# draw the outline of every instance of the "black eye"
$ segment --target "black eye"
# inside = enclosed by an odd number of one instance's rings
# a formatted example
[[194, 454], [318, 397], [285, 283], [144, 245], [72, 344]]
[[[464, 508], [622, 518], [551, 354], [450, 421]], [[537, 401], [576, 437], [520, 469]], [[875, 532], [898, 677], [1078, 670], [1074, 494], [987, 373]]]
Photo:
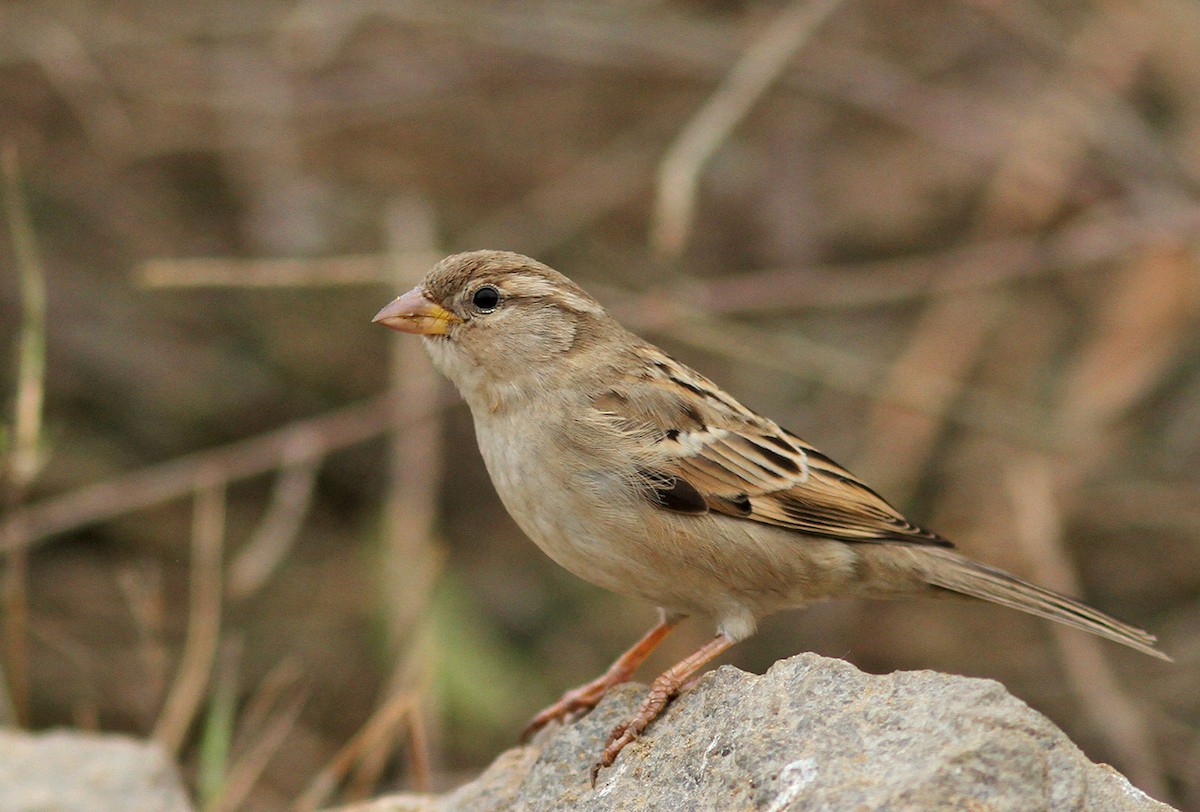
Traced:
[[500, 300], [500, 293], [497, 288], [487, 285], [476, 290], [472, 296], [472, 303], [475, 308], [481, 312], [485, 313], [489, 313], [495, 310]]

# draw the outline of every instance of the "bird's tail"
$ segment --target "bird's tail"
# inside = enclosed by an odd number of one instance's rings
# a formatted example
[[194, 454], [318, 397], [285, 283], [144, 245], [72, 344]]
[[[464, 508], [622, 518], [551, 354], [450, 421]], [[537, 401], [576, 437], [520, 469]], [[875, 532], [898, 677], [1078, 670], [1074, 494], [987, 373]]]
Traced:
[[1155, 647], [1156, 636], [1062, 594], [1026, 581], [1002, 570], [969, 560], [949, 550], [921, 547], [922, 551], [936, 559], [924, 574], [925, 580], [934, 586], [1016, 609], [1101, 636], [1155, 657], [1169, 661], [1170, 657]]

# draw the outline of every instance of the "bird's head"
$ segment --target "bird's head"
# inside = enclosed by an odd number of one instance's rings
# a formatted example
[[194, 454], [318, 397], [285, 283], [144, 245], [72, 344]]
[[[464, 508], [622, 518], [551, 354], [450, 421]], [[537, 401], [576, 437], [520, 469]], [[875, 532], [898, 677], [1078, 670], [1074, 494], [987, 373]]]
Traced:
[[372, 321], [403, 332], [422, 335], [434, 363], [471, 402], [476, 389], [551, 387], [555, 378], [570, 373], [572, 356], [583, 356], [613, 332], [611, 326], [616, 324], [596, 300], [565, 276], [539, 262], [516, 253], [488, 250], [451, 255], [434, 266], [416, 287], [386, 305]]

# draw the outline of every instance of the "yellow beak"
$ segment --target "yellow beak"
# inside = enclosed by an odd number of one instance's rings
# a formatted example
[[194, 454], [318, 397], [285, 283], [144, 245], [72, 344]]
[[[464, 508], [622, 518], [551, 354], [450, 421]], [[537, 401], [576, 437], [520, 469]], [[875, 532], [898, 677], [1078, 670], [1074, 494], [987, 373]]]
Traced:
[[460, 318], [439, 305], [428, 300], [418, 286], [389, 303], [376, 314], [372, 321], [402, 332], [423, 335], [446, 335], [454, 324], [463, 322]]

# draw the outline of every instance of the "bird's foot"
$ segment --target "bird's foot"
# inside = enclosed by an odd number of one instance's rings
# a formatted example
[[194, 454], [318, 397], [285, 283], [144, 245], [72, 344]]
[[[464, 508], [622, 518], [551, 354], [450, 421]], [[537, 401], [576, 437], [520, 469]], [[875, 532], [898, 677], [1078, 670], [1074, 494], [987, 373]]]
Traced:
[[636, 669], [645, 659], [682, 620], [682, 616], [668, 615], [664, 613], [657, 624], [616, 660], [604, 675], [563, 695], [558, 701], [537, 714], [522, 733], [521, 742], [527, 741], [531, 736], [552, 721], [568, 721], [583, 715], [596, 706], [614, 685], [628, 681]]
[[667, 704], [679, 688], [660, 677], [656, 682], [632, 719], [616, 726], [610, 734], [600, 759], [590, 770], [590, 781], [594, 788], [599, 771], [612, 765], [622, 750], [641, 735], [653, 720], [658, 717]]
[[615, 684], [602, 677], [565, 693], [559, 700], [536, 714], [521, 734], [522, 743], [528, 742], [531, 737], [548, 724], [554, 721], [566, 722], [581, 717], [594, 708]]
[[700, 668], [734, 644], [734, 640], [722, 632], [692, 654], [685, 658], [656, 678], [648, 695], [630, 721], [615, 728], [609, 737], [600, 761], [593, 766], [590, 775], [593, 788], [600, 770], [612, 765], [623, 748], [637, 738], [662, 711], [670, 700], [679, 693], [683, 686], [689, 684]]

